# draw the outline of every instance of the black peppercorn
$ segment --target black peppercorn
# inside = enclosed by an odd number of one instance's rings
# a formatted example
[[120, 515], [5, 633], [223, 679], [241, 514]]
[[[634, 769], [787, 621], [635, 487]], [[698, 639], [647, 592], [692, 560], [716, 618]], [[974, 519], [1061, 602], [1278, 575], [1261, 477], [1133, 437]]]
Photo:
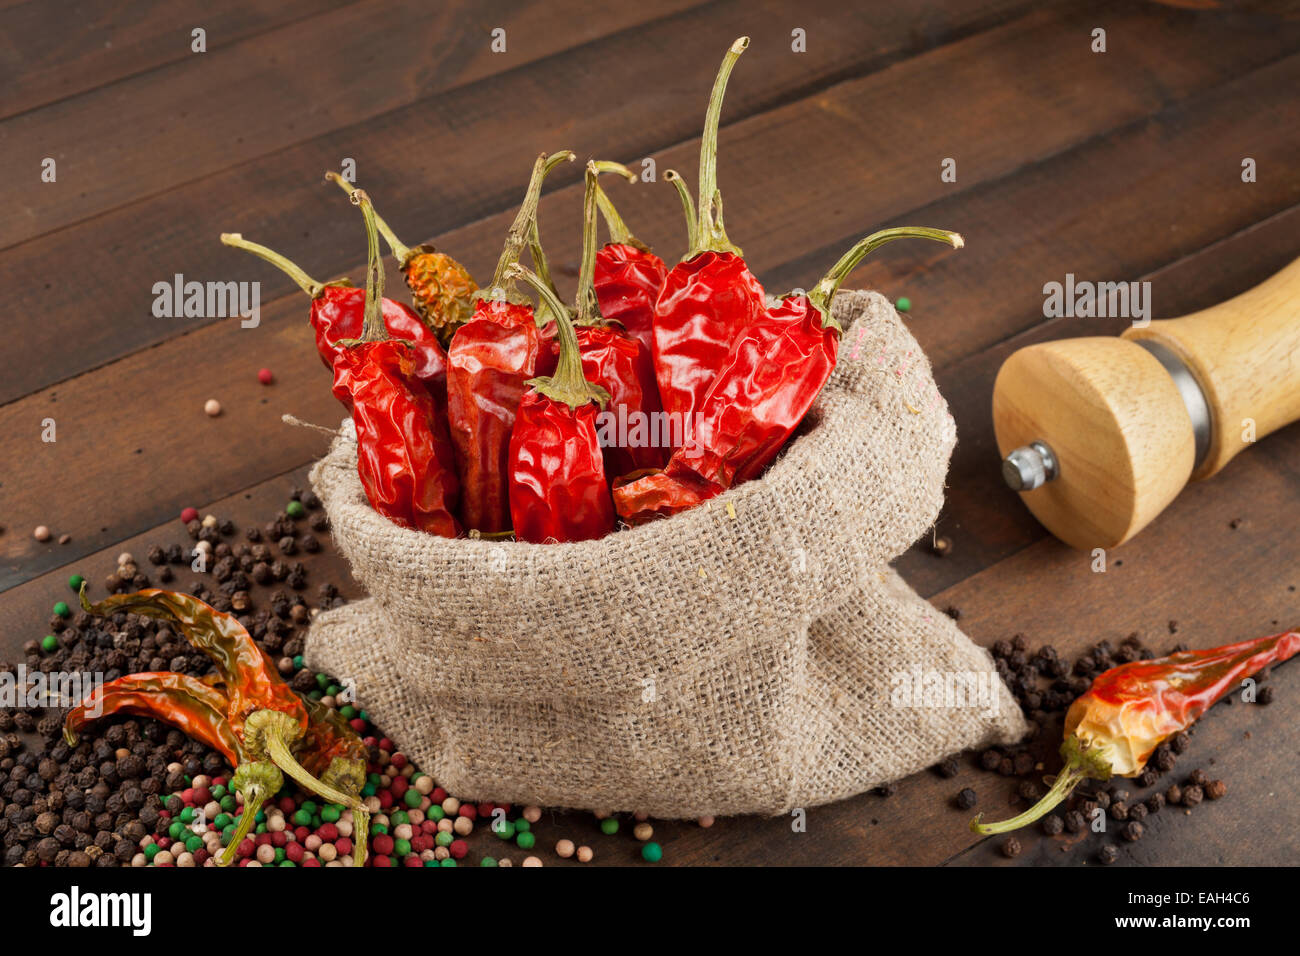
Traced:
[[1100, 862], [1107, 865], [1112, 864], [1117, 861], [1119, 854], [1117, 848], [1112, 845], [1108, 844], [1101, 847], [1098, 852], [1098, 858]]
[[1064, 823], [1061, 817], [1055, 814], [1051, 814], [1043, 818], [1041, 826], [1044, 833], [1049, 836], [1056, 836], [1063, 832], [1064, 828]]
[[1001, 851], [1003, 855], [1009, 858], [1013, 858], [1019, 855], [1022, 849], [1020, 842], [1016, 837], [1010, 835], [1003, 843], [1001, 847]]
[[964, 788], [955, 796], [956, 804], [959, 809], [966, 810], [972, 809], [977, 805], [978, 799], [976, 792], [971, 788]]

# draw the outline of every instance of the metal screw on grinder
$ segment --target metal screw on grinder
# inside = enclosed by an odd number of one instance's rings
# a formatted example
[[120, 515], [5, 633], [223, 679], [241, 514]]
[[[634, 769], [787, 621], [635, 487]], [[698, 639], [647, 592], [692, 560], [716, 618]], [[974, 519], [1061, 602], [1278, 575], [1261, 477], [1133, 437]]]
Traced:
[[1017, 491], [1031, 491], [1056, 478], [1059, 473], [1059, 467], [1055, 455], [1047, 444], [1041, 441], [1035, 441], [1015, 449], [1007, 455], [1003, 462], [1002, 469], [1004, 480], [1009, 487]]

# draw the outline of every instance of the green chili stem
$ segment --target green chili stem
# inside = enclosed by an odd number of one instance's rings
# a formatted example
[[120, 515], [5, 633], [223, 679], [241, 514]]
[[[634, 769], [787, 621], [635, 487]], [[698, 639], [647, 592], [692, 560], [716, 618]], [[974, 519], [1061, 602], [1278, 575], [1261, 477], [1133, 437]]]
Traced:
[[698, 186], [699, 203], [697, 211], [697, 237], [687, 258], [704, 251], [730, 252], [741, 256], [740, 250], [727, 237], [720, 217], [714, 218], [713, 209], [718, 200], [717, 179], [717, 144], [721, 107], [730, 74], [735, 64], [750, 42], [748, 37], [739, 37], [731, 46], [724, 58], [717, 74], [708, 105], [701, 143]]
[[240, 821], [218, 862], [219, 866], [226, 866], [232, 861], [239, 845], [252, 829], [256, 816], [264, 802], [283, 787], [283, 777], [279, 769], [271, 762], [263, 760], [241, 762], [232, 776], [231, 786], [245, 798]]
[[675, 187], [682, 205], [688, 231], [688, 249], [695, 249], [698, 241], [698, 231], [697, 216], [694, 201], [689, 192], [683, 177], [676, 170], [668, 169], [663, 177]]
[[[381, 216], [375, 213], [376, 226], [387, 242], [393, 255], [404, 269], [409, 260], [412, 250], [398, 240], [392, 230]], [[328, 170], [325, 174], [325, 179], [339, 185], [351, 198], [358, 188], [348, 182], [339, 174]]]
[[516, 263], [508, 274], [509, 279], [521, 278], [530, 283], [555, 315], [560, 345], [560, 351], [555, 375], [535, 378], [525, 383], [540, 393], [576, 409], [589, 402], [596, 402], [602, 409], [610, 398], [609, 392], [586, 379], [582, 370], [580, 351], [573, 324], [568, 317], [567, 310], [554, 294], [535, 273]]
[[[611, 243], [632, 245], [644, 249], [644, 245], [635, 239], [603, 189], [598, 182], [595, 186], [595, 200], [609, 230]], [[594, 168], [597, 174], [611, 172], [622, 176], [630, 183], [637, 183], [638, 176], [622, 164], [609, 161], [591, 161], [588, 165], [589, 169]]]
[[574, 160], [576, 156], [572, 151], [563, 150], [550, 155], [540, 154], [535, 163], [523, 202], [509, 231], [488, 292], [505, 287], [508, 280], [507, 273], [512, 265], [517, 263], [532, 232], [531, 224], [536, 217], [543, 180], [554, 168], [562, 163]]
[[1107, 780], [1111, 775], [1111, 766], [1100, 752], [1086, 748], [1072, 733], [1062, 744], [1061, 751], [1065, 764], [1048, 793], [1029, 809], [1015, 817], [995, 823], [987, 824], [981, 823], [982, 814], [975, 817], [970, 824], [971, 830], [982, 835], [989, 835], [1011, 831], [1028, 825], [1043, 817], [1067, 798], [1079, 783], [1086, 779]]
[[240, 820], [227, 845], [218, 861], [218, 866], [228, 866], [234, 860], [239, 844], [252, 830], [256, 816], [262, 805], [271, 794], [263, 791], [260, 787], [253, 785], [243, 791], [244, 799]]
[[332, 286], [347, 286], [351, 283], [345, 279], [322, 283], [310, 277], [294, 262], [265, 246], [246, 240], [238, 233], [222, 233], [220, 239], [223, 244], [246, 251], [272, 264], [288, 275], [304, 292], [314, 299], [319, 297], [325, 288]]
[[945, 243], [955, 248], [963, 248], [964, 241], [960, 234], [936, 228], [907, 226], [881, 230], [862, 239], [846, 252], [808, 295], [808, 299], [822, 313], [824, 327], [836, 325], [830, 313], [831, 303], [840, 286], [861, 260], [877, 248], [889, 242], [902, 238], [922, 238]]
[[358, 189], [350, 194], [352, 202], [360, 207], [364, 218], [367, 236], [368, 254], [364, 319], [361, 342], [375, 342], [387, 340], [389, 336], [383, 320], [384, 270], [380, 253], [376, 217], [372, 204], [364, 191]]
[[[594, 287], [594, 275], [597, 246], [597, 221], [596, 212], [602, 195], [597, 178], [602, 172], [612, 172], [623, 176], [631, 182], [636, 182], [636, 176], [622, 164], [610, 161], [588, 161], [584, 177], [585, 185], [584, 191], [582, 249], [578, 281], [577, 310], [576, 324], [590, 325], [599, 321], [601, 317]], [[617, 213], [613, 212], [614, 218], [618, 219]]]

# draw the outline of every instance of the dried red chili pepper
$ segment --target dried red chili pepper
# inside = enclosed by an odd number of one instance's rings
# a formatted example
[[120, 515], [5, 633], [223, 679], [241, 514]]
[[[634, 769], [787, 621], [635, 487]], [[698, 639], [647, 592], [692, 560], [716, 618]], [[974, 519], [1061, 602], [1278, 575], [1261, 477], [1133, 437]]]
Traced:
[[1107, 780], [1112, 776], [1139, 777], [1158, 744], [1193, 724], [1203, 713], [1249, 677], [1300, 652], [1300, 631], [1291, 631], [1207, 650], [1179, 652], [1162, 658], [1119, 665], [1096, 676], [1089, 691], [1074, 702], [1067, 713], [1061, 755], [1065, 764], [1048, 793], [1032, 808], [1009, 820], [983, 825], [977, 815], [970, 829], [985, 835], [1017, 829], [1036, 821], [1064, 800], [1083, 779]]
[[[294, 263], [267, 247], [246, 240], [239, 234], [224, 233], [220, 238], [224, 244], [249, 252], [267, 261], [288, 274], [311, 299], [310, 321], [315, 332], [315, 343], [323, 364], [331, 370], [343, 348], [339, 343], [362, 335], [366, 290], [353, 287], [347, 278], [321, 283], [311, 278]], [[425, 386], [439, 411], [445, 410], [447, 357], [436, 336], [410, 307], [390, 299], [383, 299], [383, 323], [390, 335], [409, 342], [412, 354], [414, 374]]]
[[358, 340], [340, 340], [341, 350], [335, 360], [333, 393], [352, 410], [358, 449], [358, 472], [372, 508], [397, 524], [446, 537], [458, 537], [461, 528], [454, 515], [459, 487], [452, 444], [430, 397], [414, 374], [413, 351], [407, 342], [387, 337], [379, 309], [383, 296], [383, 271], [373, 210], [366, 194], [358, 189], [352, 196], [363, 212], [368, 238], [368, 269], [362, 337]]
[[[584, 223], [579, 286], [588, 299], [586, 311], [573, 319], [585, 377], [609, 393], [610, 399], [598, 423], [604, 451], [605, 473], [610, 480], [633, 471], [662, 468], [672, 447], [668, 437], [661, 433], [663, 418], [651, 348], [623, 327], [620, 321], [606, 316], [594, 283], [600, 269], [600, 255], [611, 247], [597, 251], [595, 208], [609, 203], [598, 182], [594, 182], [595, 204], [584, 204], [592, 217]], [[622, 164], [604, 161], [590, 163], [596, 174], [615, 172], [634, 182], [637, 177]], [[538, 241], [532, 258], [541, 265], [538, 275], [549, 290], [556, 292], [544, 267], [545, 257]], [[538, 302], [537, 314], [550, 316], [545, 300]], [[618, 307], [623, 308], [629, 300], [621, 299]]]
[[[607, 320], [618, 322], [643, 344], [646, 353], [652, 360], [654, 336], [653, 328], [655, 304], [665, 283], [667, 268], [664, 262], [630, 232], [607, 195], [598, 185], [597, 202], [608, 226], [611, 238], [595, 255], [593, 283], [601, 315]], [[637, 178], [629, 173], [633, 182]]]
[[693, 417], [737, 336], [764, 312], [764, 291], [745, 264], [741, 250], [728, 239], [724, 226], [721, 195], [716, 186], [716, 150], [721, 105], [730, 71], [750, 40], [744, 36], [733, 43], [720, 68], [710, 98], [700, 151], [699, 198], [695, 235], [686, 257], [668, 272], [656, 303], [653, 321], [654, 357], [663, 409], [680, 420], [682, 433], [690, 435]]
[[619, 516], [632, 525], [685, 510], [735, 485], [759, 476], [777, 455], [810, 408], [835, 367], [842, 329], [831, 315], [831, 303], [841, 283], [868, 253], [888, 242], [907, 237], [932, 239], [960, 248], [963, 240], [957, 233], [925, 227], [900, 227], [876, 232], [852, 246], [810, 293], [790, 293], [741, 331], [700, 404], [689, 439], [674, 451], [665, 471], [615, 485], [614, 497]]
[[[376, 214], [376, 223], [404, 275], [417, 312], [428, 327], [433, 330], [444, 347], [448, 345], [456, 330], [470, 318], [473, 310], [473, 294], [479, 289], [465, 266], [428, 243], [411, 248], [400, 242], [383, 218]], [[326, 179], [339, 185], [350, 197], [356, 188], [335, 172], [326, 172]], [[394, 335], [401, 334], [389, 328]]]
[[473, 316], [455, 335], [449, 353], [448, 390], [448, 419], [463, 491], [460, 516], [466, 528], [481, 533], [498, 534], [511, 529], [507, 478], [510, 435], [529, 378], [554, 372], [556, 357], [551, 342], [555, 330], [540, 328], [531, 302], [518, 293], [509, 272], [534, 234], [537, 209], [543, 179], [554, 167], [575, 157], [569, 150], [537, 158], [523, 202], [508, 234], [490, 287], [480, 292]]
[[555, 375], [531, 379], [519, 406], [509, 446], [509, 501], [516, 539], [535, 543], [580, 541], [600, 538], [614, 529], [614, 513], [604, 469], [604, 458], [597, 432], [596, 415], [609, 399], [608, 392], [584, 378], [577, 337], [565, 309], [539, 276], [516, 265], [517, 274], [532, 283], [556, 315], [560, 352]]

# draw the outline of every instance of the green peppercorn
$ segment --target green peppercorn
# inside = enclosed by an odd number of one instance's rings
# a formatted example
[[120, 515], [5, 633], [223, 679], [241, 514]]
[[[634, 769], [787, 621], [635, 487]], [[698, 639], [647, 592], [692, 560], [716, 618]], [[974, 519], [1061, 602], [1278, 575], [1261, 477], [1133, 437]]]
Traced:
[[47, 635], [42, 639], [41, 644], [42, 649], [49, 654], [58, 649], [58, 638], [54, 635]]
[[58, 601], [53, 608], [53, 613], [62, 618], [68, 618], [71, 614], [71, 610], [68, 604], [63, 601]]
[[648, 862], [654, 863], [658, 862], [662, 859], [663, 853], [661, 845], [656, 842], [646, 842], [641, 849], [641, 855], [643, 859]]
[[286, 505], [285, 512], [289, 517], [294, 519], [302, 517], [305, 513], [305, 508], [298, 500], [292, 500]]

